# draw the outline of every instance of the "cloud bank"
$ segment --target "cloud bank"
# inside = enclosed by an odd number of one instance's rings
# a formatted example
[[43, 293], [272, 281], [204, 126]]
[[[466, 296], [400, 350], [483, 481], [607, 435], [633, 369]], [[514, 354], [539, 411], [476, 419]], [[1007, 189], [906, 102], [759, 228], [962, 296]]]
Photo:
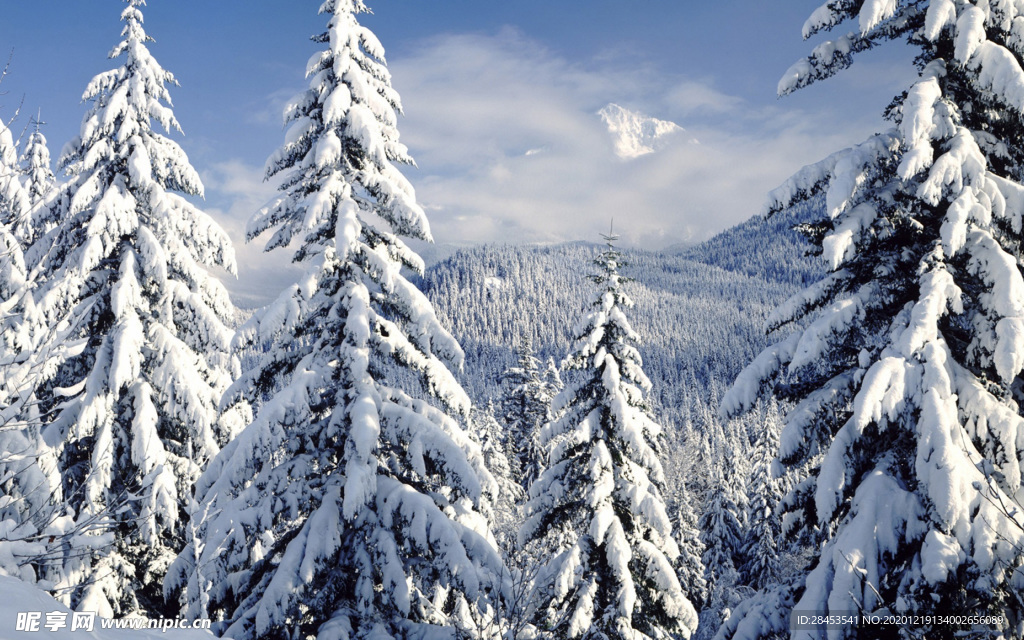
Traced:
[[[620, 59], [577, 63], [562, 59], [510, 29], [495, 35], [455, 35], [430, 40], [413, 56], [392, 62], [395, 83], [407, 107], [401, 130], [421, 169], [409, 173], [422, 203], [429, 205], [435, 238], [440, 242], [550, 242], [595, 238], [615, 218], [626, 243], [656, 248], [704, 239], [759, 212], [766, 194], [799, 168], [869, 134], [878, 116], [846, 121], [831, 115], [807, 115], [768, 98], [768, 106], [752, 105], [719, 89], [713, 80], [666, 76], [643, 66], [631, 67]], [[626, 162], [615, 154], [615, 140], [596, 113], [613, 102], [655, 118], [673, 121], [688, 130], [658, 152]]]
[[[860, 140], [883, 125], [877, 114], [905, 79], [893, 63], [862, 61], [847, 73], [847, 85], [888, 95], [875, 112], [857, 115], [813, 107], [815, 98], [751, 103], [731, 94], [714, 79], [666, 75], [644, 64], [621, 57], [579, 62], [564, 59], [510, 28], [495, 34], [446, 35], [428, 40], [403, 57], [389, 60], [395, 87], [402, 96], [406, 111], [398, 127], [418, 163], [418, 168], [404, 168], [429, 216], [437, 244], [598, 240], [613, 219], [624, 244], [655, 249], [702, 240], [760, 212], [766, 193], [802, 166]], [[262, 254], [262, 242], [244, 245], [244, 221], [273, 194], [274, 185], [262, 181], [262, 166], [242, 161], [217, 164], [204, 174], [211, 206], [238, 244], [240, 279], [229, 285], [242, 304], [268, 299], [296, 277], [287, 251]], [[687, 133], [671, 137], [657, 152], [626, 160], [616, 155], [615, 139], [597, 112], [610, 103], [683, 126]]]

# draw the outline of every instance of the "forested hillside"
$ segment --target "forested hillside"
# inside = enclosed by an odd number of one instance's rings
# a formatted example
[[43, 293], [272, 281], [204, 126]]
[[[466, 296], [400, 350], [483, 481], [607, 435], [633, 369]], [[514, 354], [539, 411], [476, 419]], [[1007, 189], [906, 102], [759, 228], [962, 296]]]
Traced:
[[[703, 243], [680, 250], [661, 252], [626, 250], [623, 274], [635, 280], [627, 286], [636, 306], [631, 312], [634, 327], [643, 340], [644, 369], [654, 384], [652, 399], [667, 425], [683, 423], [695, 399], [705, 404], [734, 378], [741, 368], [768, 344], [762, 325], [770, 310], [821, 272], [817, 259], [807, 255], [807, 245], [793, 228], [821, 203], [815, 201], [767, 219], [758, 216]], [[515, 363], [515, 346], [523, 336], [531, 338], [538, 359], [562, 361], [573, 329], [590, 294], [589, 276], [600, 247], [590, 243], [573, 243], [554, 246], [487, 246], [465, 249], [428, 268], [421, 286], [462, 344], [467, 356], [461, 381], [478, 405], [499, 395], [502, 373]]]

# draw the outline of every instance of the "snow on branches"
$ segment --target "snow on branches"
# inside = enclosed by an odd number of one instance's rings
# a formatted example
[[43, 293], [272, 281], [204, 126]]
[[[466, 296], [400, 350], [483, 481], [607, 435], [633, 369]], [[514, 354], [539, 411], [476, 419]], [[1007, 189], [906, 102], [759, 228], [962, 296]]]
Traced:
[[825, 216], [805, 229], [820, 246], [831, 276], [796, 296], [772, 317], [770, 328], [792, 327], [792, 333], [756, 359], [722, 401], [723, 413], [744, 411], [767, 384], [775, 384], [776, 394], [797, 402], [781, 434], [780, 459], [789, 465], [813, 465], [811, 482], [788, 502], [818, 534], [823, 545], [796, 608], [818, 612], [859, 610], [925, 613], [969, 599], [992, 611], [1013, 611], [1000, 633], [1020, 636], [1024, 606], [1014, 595], [1023, 585], [1024, 533], [1021, 462], [1024, 457], [1024, 425], [1015, 388], [1024, 364], [1024, 279], [1018, 266], [1022, 209], [1020, 177], [1024, 151], [1004, 137], [1024, 126], [1024, 41], [1019, 36], [1024, 17], [1014, 3], [946, 0], [921, 3], [834, 1], [817, 10], [805, 27], [805, 36], [855, 20], [858, 29], [797, 64], [779, 86], [783, 94], [834, 73], [858, 47], [842, 45], [846, 37], [863, 49], [892, 38], [906, 38], [920, 49], [919, 77], [889, 111], [893, 128], [802, 171], [771, 196], [769, 208], [777, 211], [816, 193], [825, 192]]
[[553, 401], [553, 420], [542, 429], [541, 440], [548, 456], [548, 467], [531, 487], [527, 519], [520, 532], [520, 540], [548, 540], [555, 553], [545, 560], [534, 585], [534, 617], [537, 628], [558, 638], [637, 638], [661, 640], [677, 633], [688, 637], [696, 629], [697, 615], [681, 588], [672, 562], [680, 555], [661, 493], [665, 478], [657, 452], [662, 429], [650, 417], [643, 397], [652, 385], [642, 371], [642, 360], [635, 346], [639, 340], [622, 311], [632, 304], [622, 287], [618, 271], [621, 255], [613, 249], [610, 236], [608, 248], [596, 261], [601, 271], [592, 278], [598, 288], [590, 312], [577, 327], [575, 344], [562, 368], [579, 372], [579, 381], [567, 385]]
[[198, 483], [190, 542], [172, 567], [165, 589], [181, 598], [189, 615], [216, 618], [225, 634], [240, 640], [268, 637], [366, 638], [447, 637], [459, 629], [476, 637], [493, 618], [495, 604], [504, 588], [503, 565], [485, 516], [499, 487], [485, 467], [480, 445], [467, 433], [470, 401], [448, 367], [462, 365], [463, 351], [441, 324], [425, 296], [407, 279], [402, 269], [422, 272], [423, 262], [400, 238], [430, 239], [426, 217], [395, 163], [411, 163], [396, 127], [399, 98], [391, 86], [380, 43], [356, 18], [368, 9], [358, 0], [327, 0], [319, 10], [328, 17], [327, 31], [313, 39], [325, 48], [311, 58], [307, 70], [309, 88], [294, 98], [284, 112], [288, 128], [284, 145], [267, 160], [267, 176], [279, 181], [281, 194], [250, 220], [248, 238], [270, 233], [267, 250], [298, 243], [295, 259], [308, 265], [306, 276], [240, 329], [235, 346], [256, 345], [265, 355], [225, 395], [224, 408], [249, 399], [260, 405], [256, 418], [214, 459]]
[[[235, 431], [230, 416], [218, 416], [219, 397], [238, 369], [228, 350], [232, 333], [227, 325], [235, 312], [222, 285], [206, 271], [207, 266], [235, 270], [229, 237], [214, 221], [174, 191], [201, 196], [202, 184], [180, 146], [152, 129], [153, 119], [166, 130], [179, 129], [169, 106], [167, 87], [175, 79], [151, 57], [142, 25], [141, 0], [129, 0], [121, 15], [123, 39], [110, 56], [123, 59], [121, 66], [93, 78], [83, 97], [89, 104], [79, 135], [66, 146], [60, 162], [71, 179], [32, 212], [32, 228], [44, 231], [26, 252], [40, 324], [31, 387], [44, 420], [43, 437], [55, 450], [62, 484], [56, 496], [75, 533], [60, 551], [48, 553], [57, 588], [70, 605], [107, 614], [165, 610], [158, 583], [174, 554], [184, 543], [183, 518], [190, 489], [202, 466]], [[30, 158], [44, 158], [39, 148]]]

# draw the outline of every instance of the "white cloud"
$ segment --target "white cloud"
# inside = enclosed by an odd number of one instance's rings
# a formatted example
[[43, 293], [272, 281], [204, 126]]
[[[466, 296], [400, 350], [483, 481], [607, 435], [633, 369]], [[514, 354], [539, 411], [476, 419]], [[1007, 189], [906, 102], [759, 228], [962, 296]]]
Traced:
[[236, 304], [246, 309], [265, 304], [299, 277], [301, 269], [291, 263], [291, 250], [279, 249], [269, 253], [262, 251], [268, 237], [263, 236], [250, 243], [245, 242], [245, 227], [250, 217], [276, 194], [276, 183], [263, 180], [263, 169], [236, 159], [216, 164], [201, 174], [207, 193], [206, 211], [220, 222], [230, 236], [235, 248], [238, 267], [238, 279], [225, 281]]
[[[863, 59], [849, 71], [846, 86], [837, 78], [778, 102], [772, 95], [755, 104], [730, 94], [710, 79], [668, 76], [642, 64], [630, 69], [621, 57], [577, 63], [561, 58], [510, 28], [495, 35], [448, 35], [429, 40], [406, 56], [391, 59], [391, 71], [407, 112], [398, 125], [420, 168], [404, 167], [430, 217], [434, 240], [444, 245], [486, 242], [553, 242], [597, 239], [613, 219], [625, 243], [655, 248], [704, 239], [761, 211], [765, 194], [802, 166], [861, 139], [884, 125], [877, 115], [906, 79], [905, 66], [886, 59]], [[217, 215], [236, 242], [241, 279], [229, 285], [242, 305], [268, 300], [299, 275], [286, 250], [263, 253], [263, 238], [244, 244], [244, 222], [275, 193], [275, 185], [262, 180], [262, 169], [239, 159], [214, 165], [202, 176], [207, 187], [208, 210]], [[625, 163], [615, 155], [614, 139], [596, 113], [611, 101], [656, 118], [677, 122], [687, 130], [658, 151]], [[287, 90], [273, 93], [267, 113], [279, 112]], [[856, 99], [840, 99], [827, 93], [843, 87], [855, 89]]]
[[[408, 112], [399, 127], [418, 162], [420, 170], [407, 170], [422, 202], [432, 206], [431, 223], [437, 242], [552, 241], [595, 239], [614, 217], [628, 242], [658, 247], [707, 237], [760, 211], [765, 194], [802, 166], [861, 139], [882, 125], [876, 111], [852, 119], [835, 109], [811, 113], [779, 103], [771, 96], [756, 106], [720, 90], [707, 80], [663, 76], [646, 67], [626, 70], [621, 61], [569, 62], [510, 29], [495, 35], [451, 35], [430, 40], [412, 55], [392, 61], [394, 80]], [[613, 141], [595, 113], [610, 101], [682, 125], [689, 132], [660, 151], [628, 164], [616, 160]], [[692, 134], [701, 144], [687, 144]], [[862, 65], [871, 74], [871, 62]]]

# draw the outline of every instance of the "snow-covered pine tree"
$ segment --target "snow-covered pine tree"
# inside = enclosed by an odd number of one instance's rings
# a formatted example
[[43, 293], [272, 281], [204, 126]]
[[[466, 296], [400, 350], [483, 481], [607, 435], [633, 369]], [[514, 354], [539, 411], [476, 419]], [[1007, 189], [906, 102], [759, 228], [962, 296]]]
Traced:
[[491, 527], [504, 560], [506, 581], [504, 596], [498, 604], [493, 619], [484, 637], [492, 637], [496, 631], [501, 638], [520, 638], [531, 625], [527, 614], [532, 581], [536, 571], [535, 559], [539, 552], [535, 545], [521, 545], [518, 540], [518, 532], [522, 522], [525, 499], [525, 492], [518, 479], [513, 472], [509, 457], [505, 452], [505, 428], [495, 417], [496, 405], [489, 400], [485, 408], [473, 407], [472, 416], [476, 438], [481, 446], [486, 467], [496, 480], [497, 495], [491, 498]]
[[518, 533], [518, 527], [521, 521], [522, 504], [525, 500], [525, 494], [513, 472], [505, 448], [503, 429], [495, 417], [496, 406], [489, 400], [485, 407], [473, 407], [471, 417], [475, 439], [480, 443], [485, 465], [496, 481], [497, 494], [491, 498], [493, 530], [502, 549], [510, 548]]
[[623, 289], [619, 269], [622, 257], [613, 247], [614, 236], [606, 236], [608, 246], [595, 262], [601, 273], [592, 277], [598, 288], [590, 313], [577, 327], [575, 344], [563, 368], [579, 372], [579, 380], [565, 388], [553, 401], [554, 419], [544, 427], [541, 439], [551, 465], [532, 486], [527, 518], [520, 533], [521, 540], [544, 540], [554, 552], [544, 562], [535, 582], [533, 607], [536, 626], [549, 637], [563, 639], [665, 639], [680, 635], [688, 637], [696, 627], [696, 613], [681, 588], [672, 563], [679, 554], [661, 493], [664, 476], [658, 453], [662, 428], [651, 419], [644, 396], [652, 386], [642, 370], [642, 360], [635, 346], [639, 339], [621, 309], [633, 304]]
[[500, 402], [506, 428], [506, 447], [512, 453], [515, 476], [526, 492], [544, 470], [545, 462], [539, 442], [540, 430], [547, 420], [553, 395], [547, 378], [551, 377], [551, 371], [542, 372], [533, 350], [532, 340], [527, 336], [523, 336], [517, 349], [517, 365], [508, 369], [503, 376], [505, 392]]
[[[48, 550], [42, 542], [41, 531], [53, 523], [54, 466], [51, 453], [41, 439], [37, 413], [33, 407], [30, 385], [31, 374], [36, 371], [26, 357], [32, 351], [39, 318], [30, 291], [29, 275], [24, 258], [24, 245], [32, 230], [28, 219], [32, 202], [17, 161], [17, 148], [10, 127], [17, 115], [0, 124], [0, 572], [33, 583], [40, 577], [32, 559], [46, 555]], [[6, 67], [0, 74], [1, 83], [7, 72]]]
[[724, 608], [733, 604], [735, 589], [739, 580], [738, 562], [742, 557], [743, 526], [737, 501], [732, 475], [727, 476], [721, 463], [708, 469], [711, 480], [698, 524], [700, 541], [704, 548], [701, 559], [705, 570], [705, 586], [708, 594], [706, 608], [715, 610], [715, 617]]
[[[20, 347], [15, 346], [0, 362], [0, 490], [0, 573], [32, 583], [39, 581], [40, 586], [51, 588], [54, 575], [49, 569], [51, 557], [66, 539], [67, 525], [60, 522], [61, 514], [54, 499], [59, 493], [60, 481], [53, 450], [42, 440], [38, 413], [34, 408], [28, 382], [31, 378], [26, 361], [20, 357]], [[31, 299], [30, 294], [18, 292], [18, 300]], [[16, 321], [10, 331], [16, 333], [21, 329]], [[20, 313], [19, 305], [15, 305], [15, 316]]]
[[[215, 458], [197, 485], [195, 523], [191, 544], [179, 557], [164, 588], [171, 594], [180, 592], [189, 616], [215, 618], [226, 635], [239, 640], [274, 637], [333, 639], [454, 638], [458, 628], [476, 637], [475, 621], [490, 617], [488, 600], [502, 589], [502, 563], [486, 521], [487, 498], [496, 488], [478, 446], [463, 427], [470, 413], [470, 401], [444, 362], [461, 367], [463, 351], [438, 320], [428, 300], [404, 277], [403, 268], [422, 273], [424, 263], [400, 238], [430, 239], [427, 218], [396, 163], [412, 163], [396, 129], [399, 96], [391, 87], [381, 44], [356, 18], [368, 10], [361, 0], [326, 0], [319, 9], [328, 19], [327, 30], [313, 39], [325, 47], [309, 60], [309, 88], [294, 98], [284, 115], [290, 126], [285, 143], [267, 162], [267, 176], [280, 180], [280, 196], [253, 217], [248, 233], [250, 239], [274, 229], [267, 250], [298, 242], [297, 260], [308, 263], [307, 276], [242, 328], [238, 343], [269, 342], [267, 355], [227, 393], [225, 403], [269, 393], [253, 422]], [[423, 384], [396, 386], [411, 377]]]
[[27, 252], [38, 274], [33, 297], [49, 329], [37, 349], [36, 360], [44, 365], [33, 385], [40, 415], [47, 417], [44, 437], [57, 451], [67, 529], [79, 532], [63, 547], [57, 592], [69, 605], [109, 616], [137, 611], [164, 611], [160, 582], [170, 562], [184, 545], [185, 507], [201, 467], [231, 435], [231, 425], [218, 419], [218, 400], [237, 371], [229, 353], [233, 308], [222, 285], [206, 271], [206, 267], [235, 268], [229, 238], [214, 221], [174, 191], [202, 195], [202, 184], [180, 146], [151, 128], [154, 119], [166, 130], [180, 130], [172, 111], [166, 85], [176, 81], [150, 54], [141, 11], [145, 0], [125, 0], [123, 39], [109, 54], [124, 63], [93, 78], [82, 97], [89, 102], [79, 136], [68, 143], [60, 161], [70, 179], [34, 216], [35, 225], [52, 227]]
[[554, 358], [549, 356], [547, 360], [543, 379], [547, 387], [547, 392], [552, 398], [565, 387], [562, 380], [559, 368], [556, 363]]
[[[788, 501], [804, 519], [805, 528], [819, 532], [821, 547], [811, 567], [791, 585], [802, 592], [797, 609], [824, 613], [887, 609], [900, 614], [967, 612], [999, 616], [991, 637], [1024, 636], [1024, 501], [1021, 466], [1024, 455], [1024, 428], [1018, 382], [1024, 359], [1024, 282], [1020, 268], [1024, 190], [1019, 181], [1024, 172], [1024, 67], [1024, 17], [1020, 3], [956, 0], [921, 2], [835, 1], [817, 9], [804, 26], [805, 37], [852, 22], [852, 32], [818, 46], [810, 57], [795, 64], [778, 85], [782, 95], [847, 68], [857, 53], [892, 39], [904, 39], [918, 50], [918, 79], [885, 112], [893, 127], [801, 171], [770, 197], [769, 209], [776, 212], [817, 193], [825, 193], [825, 215], [806, 227], [807, 236], [819, 246], [830, 273], [777, 310], [768, 322], [769, 330], [795, 324], [792, 334], [756, 358], [723, 401], [723, 411], [733, 414], [748, 408], [764, 385], [782, 379], [775, 392], [799, 403], [787, 416], [779, 451], [783, 463], [812, 466], [813, 474]], [[911, 628], [932, 638], [953, 637], [956, 627]], [[811, 637], [812, 631], [794, 631], [794, 637]]]
[[12, 232], [14, 228], [27, 229], [24, 218], [29, 208], [29, 200], [21, 182], [19, 173], [13, 161], [17, 154], [9, 128], [5, 126], [0, 131], [0, 572], [34, 583], [38, 576], [30, 559], [45, 554], [46, 549], [39, 539], [40, 527], [49, 522], [52, 480], [43, 470], [47, 464], [37, 422], [28, 423], [30, 393], [26, 374], [30, 373], [25, 354], [32, 349], [31, 331], [35, 317], [23, 252], [23, 241]]
[[19, 233], [24, 234], [28, 229], [25, 218], [30, 208], [30, 199], [21, 179], [22, 175], [17, 163], [17, 149], [9, 127], [0, 122], [0, 362], [3, 369], [0, 373], [0, 394], [10, 390], [14, 381], [10, 369], [12, 362], [21, 348], [19, 327], [22, 323], [21, 307], [24, 303], [28, 287], [28, 271], [25, 263], [24, 242]]
[[51, 158], [46, 139], [41, 130], [42, 123], [38, 115], [33, 121], [34, 129], [26, 144], [20, 160], [20, 167], [25, 177], [25, 186], [30, 204], [34, 206], [46, 198], [56, 188], [56, 179], [51, 167]]
[[684, 485], [677, 488], [677, 511], [674, 523], [680, 553], [675, 563], [682, 588], [689, 601], [699, 610], [707, 601], [708, 593], [702, 556], [704, 552], [704, 546], [700, 539], [699, 521], [694, 509], [695, 505], [691, 499], [691, 495]]
[[4, 225], [10, 233], [14, 234], [24, 246], [29, 227], [27, 215], [31, 206], [31, 200], [24, 184], [22, 171], [19, 165], [18, 149], [8, 123], [0, 122], [0, 224]]
[[[780, 573], [780, 563], [777, 543], [780, 533], [780, 524], [775, 510], [781, 498], [772, 469], [778, 447], [778, 435], [776, 421], [767, 419], [757, 426], [756, 440], [753, 448], [752, 473], [746, 485], [747, 501], [746, 525], [741, 548], [743, 563], [739, 568], [740, 574], [739, 582], [758, 591], [779, 581]], [[767, 410], [766, 417], [775, 416], [774, 412]]]

